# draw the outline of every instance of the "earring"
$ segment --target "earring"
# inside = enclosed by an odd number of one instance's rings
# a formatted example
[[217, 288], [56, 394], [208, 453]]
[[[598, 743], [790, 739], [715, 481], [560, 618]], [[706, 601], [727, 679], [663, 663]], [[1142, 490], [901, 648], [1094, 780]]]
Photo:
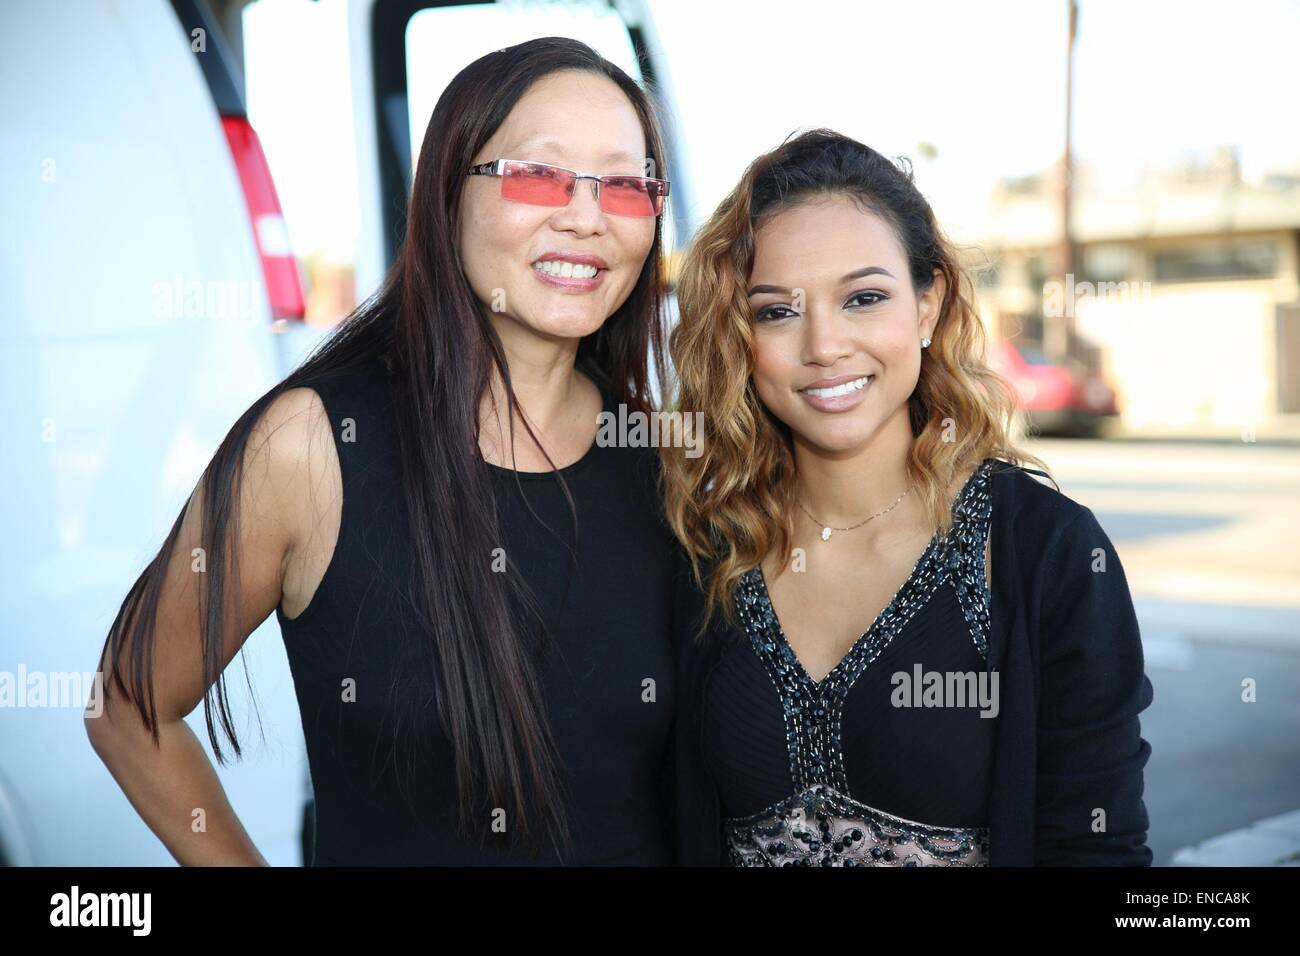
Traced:
[[928, 348], [931, 343], [931, 339], [928, 337], [926, 337], [921, 340], [921, 348]]

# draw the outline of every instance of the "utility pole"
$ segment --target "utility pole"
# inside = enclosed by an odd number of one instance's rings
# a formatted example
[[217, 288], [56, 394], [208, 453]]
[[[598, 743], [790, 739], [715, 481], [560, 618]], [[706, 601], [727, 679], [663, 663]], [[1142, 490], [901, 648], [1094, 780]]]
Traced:
[[[1059, 187], [1060, 217], [1061, 230], [1055, 257], [1056, 265], [1055, 274], [1063, 284], [1074, 282], [1077, 275], [1076, 251], [1072, 230], [1073, 163], [1072, 158], [1072, 114], [1074, 55], [1078, 16], [1078, 0], [1066, 0], [1068, 25], [1066, 63], [1064, 152], [1062, 157]], [[1054, 360], [1059, 361], [1070, 355], [1073, 336], [1073, 322], [1070, 308], [1058, 316], [1044, 316], [1044, 351]], [[1067, 301], [1072, 300], [1072, 293], [1067, 288], [1064, 295]]]

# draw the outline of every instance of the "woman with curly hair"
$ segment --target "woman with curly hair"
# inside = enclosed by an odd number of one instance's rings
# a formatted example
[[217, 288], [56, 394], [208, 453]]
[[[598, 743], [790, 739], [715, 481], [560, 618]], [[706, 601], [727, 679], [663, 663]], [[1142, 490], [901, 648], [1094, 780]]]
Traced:
[[694, 577], [678, 589], [688, 622], [681, 636], [676, 763], [678, 850], [682, 863], [711, 865], [1150, 865], [1142, 772], [1150, 752], [1137, 718], [1153, 697], [1125, 575], [1111, 543], [1090, 510], [1029, 474], [1047, 475], [1009, 440], [1012, 405], [1006, 386], [982, 363], [984, 332], [955, 253], [909, 173], [875, 151], [833, 131], [800, 134], [754, 162], [694, 240], [678, 283], [681, 320], [670, 339], [677, 410], [706, 413], [702, 455], [664, 451], [663, 490], [669, 523], [690, 557]]

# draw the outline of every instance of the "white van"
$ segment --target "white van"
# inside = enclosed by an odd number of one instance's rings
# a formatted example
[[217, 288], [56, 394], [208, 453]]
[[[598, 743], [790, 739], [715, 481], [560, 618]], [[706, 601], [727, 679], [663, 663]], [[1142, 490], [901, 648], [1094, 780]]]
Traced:
[[[139, 817], [88, 742], [82, 717], [94, 664], [123, 597], [160, 545], [218, 444], [238, 416], [287, 372], [312, 338], [303, 324], [302, 288], [265, 160], [243, 109], [241, 81], [206, 7], [191, 0], [45, 0], [2, 7], [0, 25], [0, 271], [5, 307], [0, 323], [0, 397], [10, 425], [0, 455], [5, 492], [0, 497], [0, 862], [11, 865], [168, 865], [172, 857]], [[267, 739], [261, 743], [248, 719], [238, 722], [247, 757], [219, 770], [224, 787], [258, 847], [272, 864], [299, 864], [306, 758], [284, 650], [273, 618], [247, 642], [245, 657]], [[227, 674], [232, 706], [245, 715], [250, 700], [237, 662]], [[188, 718], [198, 738], [208, 744], [201, 705]]]

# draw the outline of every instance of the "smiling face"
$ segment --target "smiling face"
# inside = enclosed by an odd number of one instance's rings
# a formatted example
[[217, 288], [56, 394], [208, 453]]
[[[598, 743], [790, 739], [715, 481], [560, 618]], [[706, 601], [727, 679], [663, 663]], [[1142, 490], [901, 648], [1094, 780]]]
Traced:
[[[501, 194], [502, 178], [491, 176], [467, 176], [462, 194], [459, 239], [462, 262], [471, 286], [506, 341], [527, 337], [575, 340], [594, 332], [622, 305], [634, 287], [654, 240], [655, 219], [606, 214], [598, 205], [592, 180], [579, 180], [568, 206], [541, 206], [506, 200]], [[539, 162], [595, 174], [646, 175], [644, 131], [631, 101], [612, 81], [593, 73], [563, 70], [540, 79], [519, 99], [503, 123], [473, 159], [474, 165], [501, 158]], [[577, 265], [577, 277], [562, 264], [566, 257]], [[544, 258], [562, 260], [543, 269], [536, 268]]]
[[774, 214], [755, 233], [755, 254], [748, 285], [755, 345], [754, 387], [766, 407], [791, 429], [796, 443], [835, 457], [855, 454], [883, 436], [911, 440], [907, 403], [918, 382], [923, 338], [932, 337], [943, 292], [941, 277], [919, 297], [913, 288], [905, 252], [891, 225], [846, 196], [814, 199]]

